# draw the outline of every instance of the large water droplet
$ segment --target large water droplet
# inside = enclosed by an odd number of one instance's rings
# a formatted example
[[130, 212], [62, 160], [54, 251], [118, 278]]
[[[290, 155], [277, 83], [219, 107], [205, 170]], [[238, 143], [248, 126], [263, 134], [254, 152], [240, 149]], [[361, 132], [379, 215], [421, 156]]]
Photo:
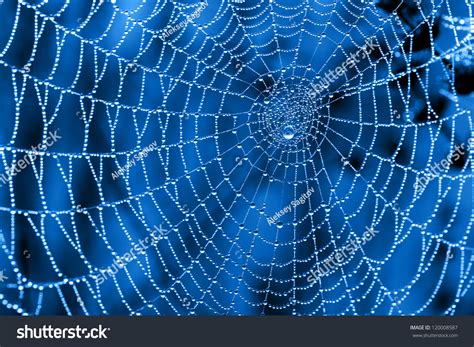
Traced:
[[286, 126], [285, 127], [283, 130], [283, 137], [288, 140], [290, 140], [294, 137], [295, 133], [295, 132], [294, 128], [290, 125]]

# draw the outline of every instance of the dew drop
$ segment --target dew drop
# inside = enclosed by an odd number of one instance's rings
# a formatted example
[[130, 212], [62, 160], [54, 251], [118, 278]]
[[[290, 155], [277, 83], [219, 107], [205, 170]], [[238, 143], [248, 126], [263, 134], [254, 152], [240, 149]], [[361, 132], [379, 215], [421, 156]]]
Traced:
[[288, 140], [290, 140], [294, 137], [295, 133], [295, 131], [293, 127], [289, 125], [283, 129], [283, 137]]

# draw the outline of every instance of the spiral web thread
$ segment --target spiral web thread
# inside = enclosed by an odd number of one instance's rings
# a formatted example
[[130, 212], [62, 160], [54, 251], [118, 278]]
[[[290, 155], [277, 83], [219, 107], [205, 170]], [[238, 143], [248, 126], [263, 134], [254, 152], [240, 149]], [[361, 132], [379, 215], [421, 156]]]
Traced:
[[[472, 71], [472, 5], [466, 1], [262, 1], [252, 0], [209, 3], [161, 1], [4, 1], [0, 6], [3, 34], [0, 47], [1, 100], [5, 106], [0, 134], [2, 173], [56, 128], [63, 138], [0, 189], [1, 270], [8, 279], [0, 283], [0, 312], [11, 314], [249, 315], [272, 314], [313, 315], [363, 315], [458, 314], [461, 304], [473, 302], [472, 187], [472, 155], [469, 151], [415, 194], [413, 185], [423, 172], [472, 137], [472, 101], [456, 71]], [[309, 273], [353, 238], [360, 237], [367, 227], [380, 233], [326, 276], [313, 284], [307, 280]], [[150, 234], [158, 224], [170, 232], [99, 286], [99, 272]], [[372, 37], [379, 47], [312, 99], [308, 94], [312, 85], [362, 47]], [[266, 220], [312, 188], [314, 194], [270, 225]], [[111, 175], [156, 140], [157, 145], [151, 154], [138, 160], [115, 181]], [[205, 10], [167, 38], [160, 34], [191, 16], [201, 5]]]

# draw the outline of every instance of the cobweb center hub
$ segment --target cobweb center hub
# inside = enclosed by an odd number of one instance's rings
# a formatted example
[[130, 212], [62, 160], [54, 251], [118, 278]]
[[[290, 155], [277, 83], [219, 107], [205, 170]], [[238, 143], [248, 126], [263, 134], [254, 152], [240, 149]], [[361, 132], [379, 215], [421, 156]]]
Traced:
[[305, 138], [309, 135], [313, 123], [317, 117], [316, 106], [314, 102], [309, 96], [307, 92], [307, 88], [294, 86], [290, 88], [282, 88], [277, 90], [273, 93], [263, 100], [264, 107], [261, 115], [266, 130], [274, 140], [284, 145], [291, 145]]

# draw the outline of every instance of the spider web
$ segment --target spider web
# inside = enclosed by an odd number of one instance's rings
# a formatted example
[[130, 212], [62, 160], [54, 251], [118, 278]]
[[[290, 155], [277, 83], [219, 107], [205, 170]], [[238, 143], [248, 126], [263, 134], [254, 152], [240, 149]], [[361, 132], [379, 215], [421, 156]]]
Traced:
[[[467, 149], [416, 193], [413, 185], [424, 173], [473, 137], [472, 98], [473, 59], [472, 44], [473, 22], [472, 5], [467, 1], [254, 0], [217, 2], [136, 0], [96, 1], [3, 1], [0, 5], [0, 97], [2, 108], [0, 139], [1, 174], [57, 129], [61, 139], [39, 154], [37, 159], [0, 187], [0, 270], [6, 279], [0, 282], [0, 313], [34, 315], [59, 314], [202, 315], [440, 315], [473, 314], [472, 155]], [[310, 283], [308, 276], [351, 240], [362, 236], [367, 228], [380, 232], [320, 280]], [[155, 243], [99, 285], [97, 279], [101, 272], [151, 234], [158, 225], [168, 231]], [[362, 48], [372, 38], [378, 47], [312, 98], [312, 86]], [[271, 224], [267, 220], [287, 206], [292, 206]], [[292, 205], [307, 191], [314, 191], [302, 204]], [[145, 156], [143, 150], [155, 142], [156, 146]], [[111, 177], [122, 168], [119, 178]]]

